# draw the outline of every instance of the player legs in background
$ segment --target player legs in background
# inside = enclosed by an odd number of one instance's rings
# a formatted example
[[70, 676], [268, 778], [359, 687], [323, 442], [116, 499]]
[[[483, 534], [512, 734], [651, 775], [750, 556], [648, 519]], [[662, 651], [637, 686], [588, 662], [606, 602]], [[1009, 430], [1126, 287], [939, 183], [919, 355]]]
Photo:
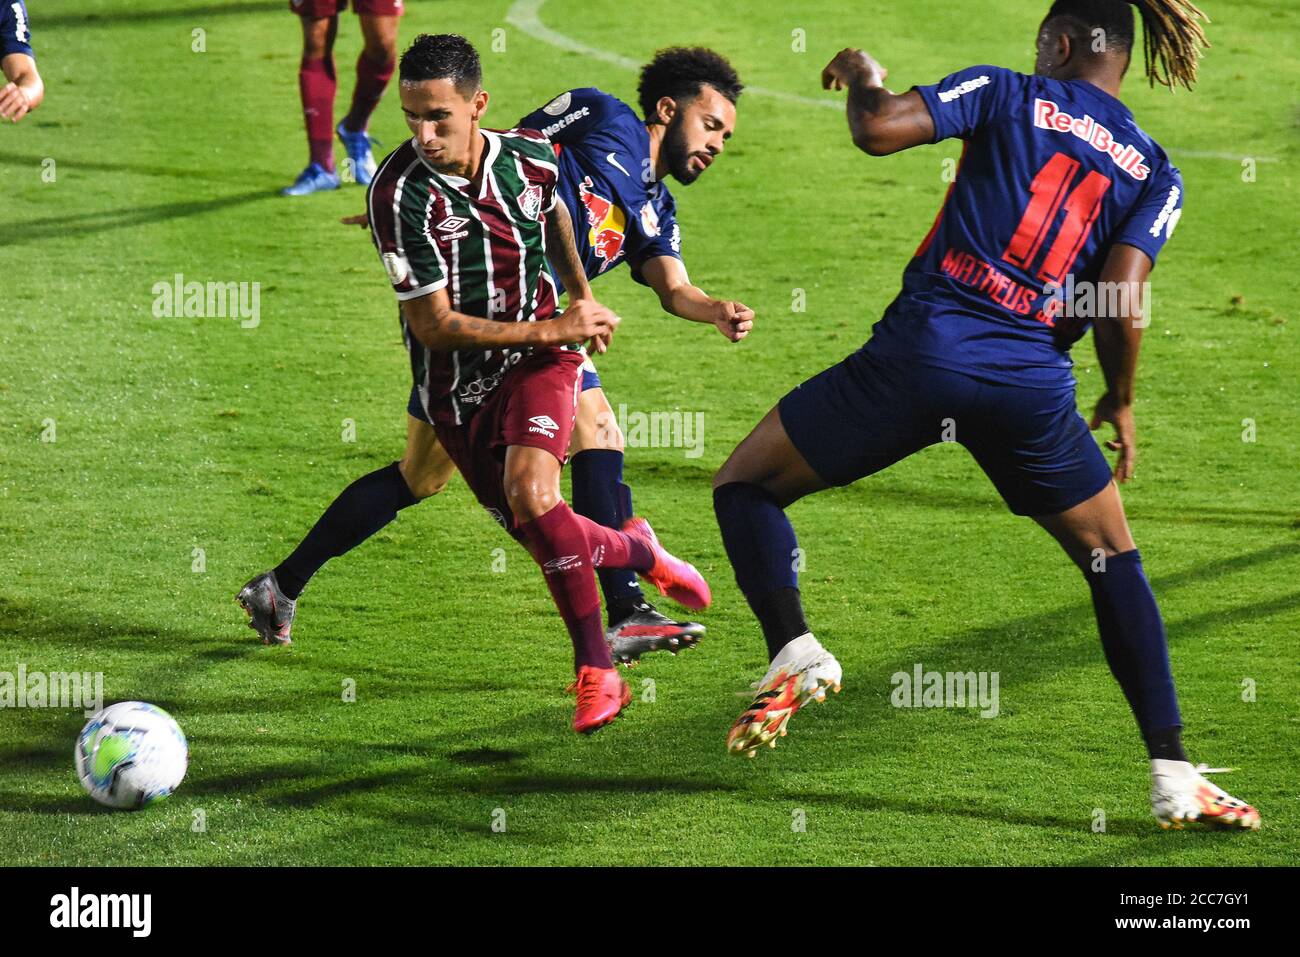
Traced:
[[337, 0], [300, 0], [297, 4], [291, 4], [300, 15], [303, 43], [299, 74], [299, 86], [309, 148], [309, 163], [292, 185], [282, 190], [282, 195], [297, 196], [337, 188], [339, 184], [333, 153], [333, 107], [337, 86], [333, 49], [338, 29]]
[[[572, 507], [576, 513], [611, 529], [621, 529], [633, 515], [631, 488], [623, 482], [624, 438], [591, 360], [583, 365], [583, 381], [571, 450]], [[607, 610], [606, 637], [615, 661], [633, 665], [643, 654], [666, 649], [674, 654], [697, 643], [705, 630], [701, 623], [675, 620], [662, 614], [648, 602], [635, 575], [618, 569], [601, 569], [598, 575]]]
[[394, 520], [397, 512], [443, 490], [456, 468], [436, 438], [434, 427], [408, 413], [406, 446], [403, 458], [356, 480], [334, 500], [295, 550], [273, 570], [258, 575], [245, 584], [236, 597], [250, 617], [248, 625], [258, 633], [264, 644], [290, 644], [297, 599], [315, 573], [330, 559], [350, 551]]
[[[372, 150], [372, 140], [367, 131], [370, 118], [379, 103], [396, 67], [398, 23], [402, 8], [399, 0], [372, 0], [368, 7], [363, 7], [364, 0], [358, 0], [358, 12], [364, 45], [356, 64], [356, 80], [350, 110], [337, 127], [337, 132], [346, 150], [352, 166], [353, 177], [358, 184], [369, 185], [377, 168]], [[374, 13], [362, 12], [370, 8], [394, 12]]]
[[[456, 468], [436, 437], [434, 428], [424, 421], [414, 393], [408, 408], [406, 449], [402, 459], [353, 482], [337, 497], [290, 556], [272, 570], [255, 576], [239, 591], [238, 600], [250, 617], [249, 624], [267, 644], [290, 644], [297, 600], [309, 581], [326, 562], [353, 549], [394, 520], [398, 512], [443, 490]], [[622, 435], [594, 372], [584, 374], [584, 383], [596, 383], [581, 392], [570, 457], [573, 512], [608, 528], [619, 530], [633, 517], [631, 491], [622, 481]], [[647, 601], [635, 574], [614, 568], [597, 570], [608, 611], [606, 638], [616, 662], [631, 664], [650, 651], [665, 650], [675, 653], [696, 643], [706, 630], [701, 623], [669, 619]]]

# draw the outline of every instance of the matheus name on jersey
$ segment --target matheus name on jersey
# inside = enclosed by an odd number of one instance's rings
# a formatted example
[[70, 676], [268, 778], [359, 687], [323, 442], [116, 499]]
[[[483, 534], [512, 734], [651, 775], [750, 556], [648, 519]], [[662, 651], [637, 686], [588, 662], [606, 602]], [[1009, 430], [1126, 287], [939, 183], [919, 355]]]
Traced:
[[[556, 201], [557, 166], [551, 143], [535, 130], [480, 131], [485, 140], [479, 184], [435, 170], [413, 139], [395, 150], [380, 166], [368, 192], [368, 212], [373, 237], [398, 300], [407, 301], [447, 288], [453, 311], [507, 323], [549, 320], [556, 311], [557, 291], [545, 259], [544, 220]], [[500, 383], [504, 374], [531, 351], [525, 348], [430, 351], [417, 341], [403, 320], [403, 330], [421, 403], [431, 419], [460, 425]]]
[[518, 127], [538, 129], [555, 143], [560, 177], [559, 192], [573, 219], [577, 251], [590, 280], [627, 259], [635, 277], [641, 283], [640, 267], [645, 261], [663, 255], [680, 259], [680, 236], [672, 194], [655, 177], [646, 125], [627, 104], [596, 88], [581, 88], [566, 92], [520, 120]]
[[956, 136], [964, 141], [962, 160], [938, 217], [904, 272], [902, 291], [875, 326], [867, 349], [875, 354], [903, 356], [999, 382], [1049, 388], [1073, 385], [1068, 348], [1086, 329], [1087, 323], [1061, 318], [1061, 291], [1096, 282], [1114, 244], [1134, 245], [1154, 262], [1181, 215], [1184, 191], [1180, 173], [1119, 100], [1086, 81], [1029, 76], [989, 65], [956, 72], [936, 85], [917, 87], [934, 121], [936, 141]]

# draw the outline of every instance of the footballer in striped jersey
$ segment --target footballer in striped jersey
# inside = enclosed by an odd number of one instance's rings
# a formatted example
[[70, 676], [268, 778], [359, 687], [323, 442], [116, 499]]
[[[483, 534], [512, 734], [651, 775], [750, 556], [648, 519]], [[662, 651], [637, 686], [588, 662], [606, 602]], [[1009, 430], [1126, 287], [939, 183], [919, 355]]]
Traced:
[[[711, 600], [708, 584], [694, 567], [666, 552], [645, 519], [631, 516], [620, 531], [575, 514], [561, 497], [559, 483], [574, 427], [586, 342], [603, 351], [619, 319], [594, 300], [575, 248], [569, 211], [557, 198], [558, 173], [551, 144], [539, 131], [482, 129], [479, 122], [488, 104], [477, 53], [469, 42], [457, 35], [420, 36], [401, 58], [401, 104], [413, 136], [384, 161], [371, 185], [368, 201], [371, 231], [400, 308], [421, 402], [439, 443], [485, 509], [525, 548], [541, 569], [574, 648], [575, 730], [584, 734], [607, 724], [631, 701], [630, 690], [615, 668], [603, 633], [595, 567], [635, 571], [686, 608], [705, 608]], [[338, 554], [391, 520], [398, 510], [417, 501], [398, 462], [358, 480], [337, 500], [295, 553]], [[287, 640], [295, 596], [285, 589], [301, 590], [294, 558], [246, 585], [238, 597], [264, 640]], [[551, 270], [560, 278], [570, 302], [561, 313]], [[288, 613], [282, 632], [276, 615]]]

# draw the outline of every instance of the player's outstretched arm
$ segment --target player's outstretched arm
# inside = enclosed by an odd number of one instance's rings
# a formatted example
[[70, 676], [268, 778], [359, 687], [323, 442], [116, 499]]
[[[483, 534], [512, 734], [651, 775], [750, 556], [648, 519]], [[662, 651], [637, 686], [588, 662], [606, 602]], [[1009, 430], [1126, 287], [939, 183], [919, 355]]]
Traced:
[[0, 70], [8, 82], [0, 90], [0, 118], [16, 122], [42, 102], [44, 95], [44, 85], [33, 58], [24, 53], [12, 53], [0, 59]]
[[1115, 479], [1122, 483], [1133, 477], [1136, 458], [1135, 425], [1132, 410], [1135, 377], [1142, 332], [1147, 322], [1142, 309], [1146, 299], [1142, 292], [1152, 266], [1150, 258], [1137, 247], [1117, 243], [1109, 252], [1100, 277], [1100, 283], [1124, 284], [1115, 286], [1102, 285], [1103, 290], [1113, 288], [1124, 290], [1125, 294], [1110, 299], [1123, 304], [1119, 315], [1098, 317], [1093, 323], [1094, 345], [1107, 386], [1107, 392], [1099, 399], [1090, 422], [1090, 428], [1095, 429], [1108, 422], [1115, 427], [1116, 439], [1105, 442], [1108, 448], [1119, 453], [1115, 469]]
[[556, 319], [538, 322], [502, 322], [460, 313], [451, 308], [449, 296], [444, 288], [421, 297], [402, 302], [403, 314], [410, 331], [427, 349], [444, 352], [463, 349], [515, 347], [545, 347], [584, 343], [590, 340], [607, 343], [620, 320], [611, 311], [590, 299], [577, 300]]
[[913, 90], [896, 95], [883, 86], [889, 72], [863, 50], [846, 47], [822, 70], [821, 81], [824, 89], [848, 89], [846, 111], [853, 142], [860, 149], [872, 156], [888, 155], [908, 148], [933, 142], [935, 133], [932, 117], [920, 93]]
[[753, 326], [754, 312], [741, 302], [715, 299], [690, 282], [682, 261], [672, 256], [660, 256], [646, 260], [641, 267], [642, 276], [659, 297], [663, 309], [672, 314], [696, 322], [711, 323], [729, 340], [735, 342], [747, 337]]

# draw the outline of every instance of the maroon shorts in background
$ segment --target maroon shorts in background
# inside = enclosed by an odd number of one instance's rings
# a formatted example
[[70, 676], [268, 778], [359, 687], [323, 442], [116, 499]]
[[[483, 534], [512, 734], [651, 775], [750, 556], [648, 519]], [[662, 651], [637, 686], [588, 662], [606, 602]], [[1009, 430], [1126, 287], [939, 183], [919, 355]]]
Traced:
[[547, 350], [528, 357], [504, 375], [501, 384], [465, 424], [458, 425], [435, 422], [436, 435], [481, 505], [508, 531], [515, 532], [515, 521], [507, 503], [503, 485], [506, 447], [514, 445], [538, 448], [551, 453], [562, 465], [566, 460], [576, 414], [584, 355], [577, 351]]
[[[350, 0], [289, 0], [290, 10], [298, 15], [316, 18], [332, 17], [347, 9]], [[403, 0], [351, 0], [352, 6], [357, 14], [377, 16], [401, 16], [404, 6]]]

